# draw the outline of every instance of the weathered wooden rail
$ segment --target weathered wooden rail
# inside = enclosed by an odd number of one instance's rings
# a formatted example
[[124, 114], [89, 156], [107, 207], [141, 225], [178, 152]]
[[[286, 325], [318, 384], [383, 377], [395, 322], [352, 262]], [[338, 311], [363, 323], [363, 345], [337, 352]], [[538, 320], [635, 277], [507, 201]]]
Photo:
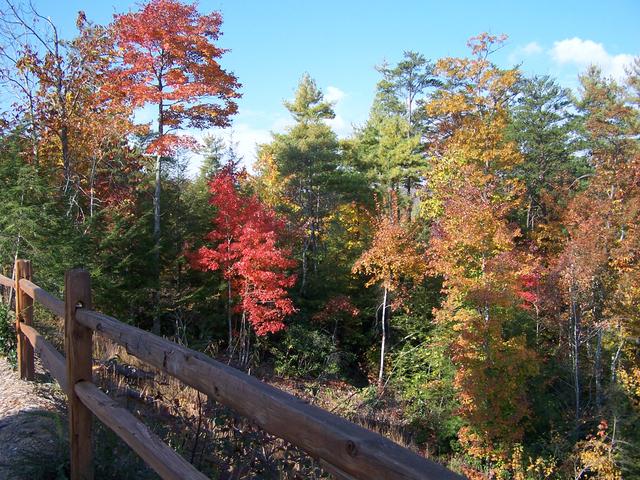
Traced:
[[[34, 352], [38, 354], [43, 364], [66, 392], [68, 398], [71, 480], [89, 480], [93, 478], [91, 423], [93, 414], [126, 442], [140, 457], [164, 479], [203, 479], [207, 478], [154, 434], [139, 420], [96, 387], [92, 378], [92, 337], [95, 332], [124, 347], [128, 353], [169, 374], [250, 419], [266, 431], [290, 442], [320, 460], [327, 470], [339, 478], [348, 479], [456, 479], [463, 478], [438, 464], [419, 456], [387, 439], [271, 386], [207, 356], [92, 310], [90, 279], [86, 271], [78, 269], [65, 273], [64, 302], [32, 283], [32, 269], [29, 261], [17, 260], [14, 271], [15, 281], [0, 274], [0, 285], [16, 289], [16, 329], [18, 336], [18, 368], [21, 379], [34, 380]], [[32, 327], [34, 301], [65, 321], [65, 357]]]

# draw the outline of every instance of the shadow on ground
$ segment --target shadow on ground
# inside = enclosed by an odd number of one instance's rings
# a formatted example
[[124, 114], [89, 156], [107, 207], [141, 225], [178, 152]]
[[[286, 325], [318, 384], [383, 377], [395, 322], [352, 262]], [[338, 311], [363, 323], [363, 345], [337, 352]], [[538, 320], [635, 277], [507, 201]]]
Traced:
[[0, 479], [7, 480], [36, 480], [45, 479], [60, 480], [66, 478], [67, 458], [66, 419], [58, 413], [40, 409], [26, 410], [0, 419]]

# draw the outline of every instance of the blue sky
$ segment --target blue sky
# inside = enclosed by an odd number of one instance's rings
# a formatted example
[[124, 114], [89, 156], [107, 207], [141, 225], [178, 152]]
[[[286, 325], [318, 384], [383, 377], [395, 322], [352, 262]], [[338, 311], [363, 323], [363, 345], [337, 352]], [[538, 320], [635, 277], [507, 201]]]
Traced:
[[[239, 113], [234, 120], [234, 138], [249, 165], [253, 160], [256, 142], [269, 141], [271, 131], [282, 131], [291, 122], [281, 102], [292, 96], [300, 76], [307, 71], [336, 105], [337, 118], [331, 124], [340, 136], [348, 136], [354, 124], [361, 124], [366, 120], [378, 77], [374, 66], [386, 60], [392, 64], [401, 58], [403, 50], [416, 50], [429, 58], [467, 55], [467, 38], [484, 31], [509, 35], [506, 46], [495, 55], [495, 62], [506, 67], [520, 62], [526, 72], [552, 75], [565, 85], [575, 87], [577, 74], [590, 63], [598, 63], [609, 75], [620, 76], [632, 56], [640, 55], [640, 0], [602, 1], [442, 1], [354, 1], [200, 0], [200, 12], [221, 11], [224, 19], [221, 45], [232, 50], [221, 59], [223, 67], [235, 73], [243, 85]], [[95, 23], [109, 23], [114, 13], [137, 9], [134, 1], [99, 0], [91, 2], [75, 0], [33, 0], [37, 9], [56, 23], [65, 35], [73, 35], [76, 12], [82, 9]], [[193, 158], [192, 170], [196, 170], [198, 159]]]

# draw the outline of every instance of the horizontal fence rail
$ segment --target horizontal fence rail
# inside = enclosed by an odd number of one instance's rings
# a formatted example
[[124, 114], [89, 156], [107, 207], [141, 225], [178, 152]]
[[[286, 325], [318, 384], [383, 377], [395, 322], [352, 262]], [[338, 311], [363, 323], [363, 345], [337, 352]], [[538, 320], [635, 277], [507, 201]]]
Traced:
[[152, 468], [164, 479], [205, 480], [209, 478], [197, 470], [188, 462], [167, 445], [127, 410], [121, 407], [91, 382], [83, 381], [76, 383], [74, 390], [82, 401], [98, 419], [108, 426], [121, 438]]
[[[87, 434], [82, 408], [94, 415], [117, 434], [152, 468], [164, 479], [203, 479], [207, 478], [148, 429], [143, 423], [92, 384], [91, 374], [86, 372], [86, 364], [91, 365], [91, 333], [95, 332], [125, 348], [127, 352], [234, 410], [254, 422], [264, 430], [301, 448], [320, 461], [327, 471], [343, 479], [459, 479], [463, 478], [444, 467], [420, 456], [375, 433], [308, 403], [203, 354], [127, 324], [91, 309], [90, 289], [87, 272], [76, 270], [65, 274], [65, 301], [60, 300], [24, 277], [14, 281], [0, 275], [0, 284], [17, 288], [17, 292], [25, 294], [59, 317], [65, 318], [66, 359], [33, 328], [21, 321], [17, 321], [18, 332], [38, 354], [43, 364], [66, 392], [70, 400], [70, 434], [77, 433]], [[89, 477], [90, 452], [75, 460], [72, 450], [72, 479]], [[82, 439], [83, 446], [74, 447], [73, 437], [70, 450], [86, 448], [87, 438]], [[83, 349], [89, 348], [88, 358], [76, 358]], [[25, 315], [17, 305], [17, 320]], [[82, 405], [74, 406], [72, 398], [77, 398]], [[75, 475], [73, 469], [84, 471]]]
[[43, 365], [57, 382], [64, 391], [68, 393], [68, 387], [65, 358], [58, 350], [32, 327], [27, 325], [21, 324], [21, 330], [28, 339], [39, 357]]
[[15, 281], [1, 274], [0, 275], [0, 285], [1, 285], [8, 288], [14, 288], [15, 286]]
[[65, 311], [64, 302], [48, 292], [26, 279], [21, 279], [19, 283], [20, 289], [52, 313], [61, 318], [65, 318]]

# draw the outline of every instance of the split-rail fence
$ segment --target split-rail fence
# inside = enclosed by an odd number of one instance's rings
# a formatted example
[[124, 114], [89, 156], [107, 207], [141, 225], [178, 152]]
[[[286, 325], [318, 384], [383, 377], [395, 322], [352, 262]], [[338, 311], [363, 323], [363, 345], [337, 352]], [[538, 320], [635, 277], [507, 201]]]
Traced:
[[[86, 270], [75, 269], [65, 272], [63, 301], [32, 282], [32, 266], [29, 260], [16, 260], [13, 279], [0, 275], [0, 285], [14, 289], [15, 294], [18, 367], [20, 377], [25, 380], [34, 380], [34, 352], [38, 354], [41, 362], [67, 394], [68, 406], [71, 480], [93, 480], [92, 419], [94, 415], [120, 437], [163, 479], [203, 480], [207, 478], [157, 436], [137, 418], [105, 394], [92, 382], [92, 340], [94, 332], [125, 348], [128, 353], [181, 381], [253, 421], [264, 430], [297, 446], [319, 460], [325, 469], [339, 479], [400, 479], [450, 480], [463, 478], [440, 465], [422, 457], [375, 433], [308, 403], [203, 354], [129, 325], [92, 309], [90, 276]], [[33, 327], [34, 301], [64, 320], [64, 356]]]

